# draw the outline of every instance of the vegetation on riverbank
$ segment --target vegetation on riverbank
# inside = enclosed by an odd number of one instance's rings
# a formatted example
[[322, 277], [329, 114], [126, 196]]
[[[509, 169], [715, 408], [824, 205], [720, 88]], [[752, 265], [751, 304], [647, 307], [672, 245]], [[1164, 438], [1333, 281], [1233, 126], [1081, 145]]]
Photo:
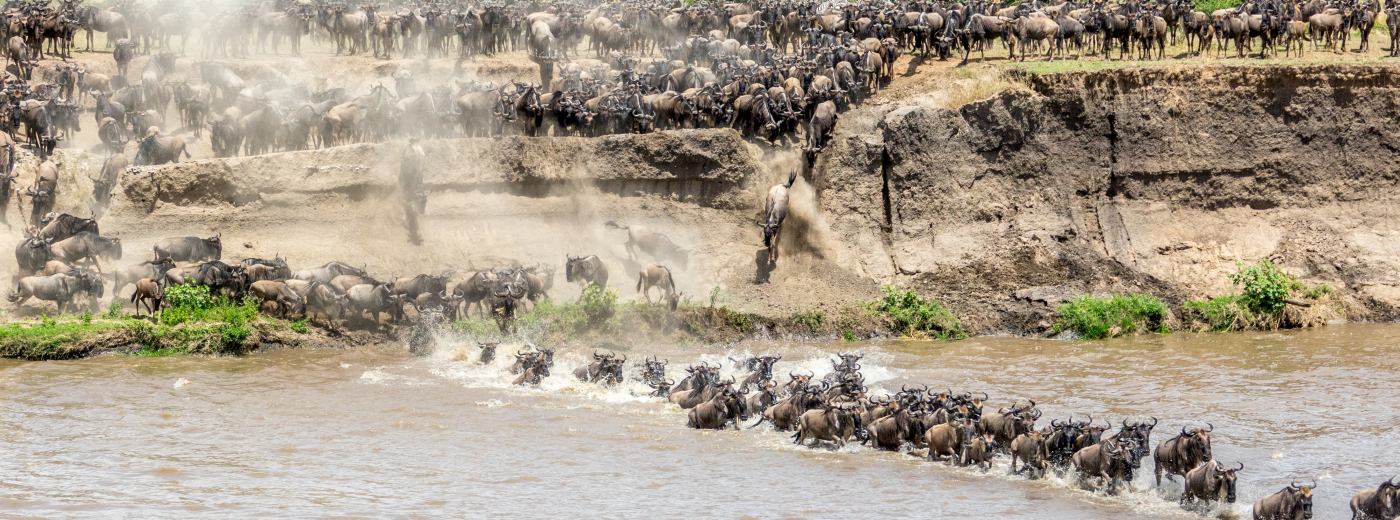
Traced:
[[1266, 259], [1250, 265], [1242, 264], [1228, 277], [1236, 291], [1229, 294], [1183, 302], [1175, 314], [1160, 298], [1145, 294], [1133, 294], [1104, 297], [1085, 295], [1067, 301], [1057, 307], [1055, 321], [1049, 333], [1053, 335], [1068, 331], [1083, 339], [1102, 339], [1148, 332], [1165, 333], [1175, 329], [1201, 332], [1210, 331], [1216, 332], [1316, 327], [1343, 316], [1329, 286], [1306, 284]]
[[1082, 339], [1102, 339], [1146, 332], [1169, 333], [1170, 314], [1166, 305], [1157, 297], [1145, 294], [1127, 294], [1106, 297], [1082, 296], [1061, 304], [1056, 310], [1057, 318], [1051, 330], [1052, 335], [1071, 330]]
[[33, 360], [66, 359], [82, 357], [105, 351], [119, 351], [141, 356], [162, 356], [180, 354], [244, 354], [265, 343], [285, 343], [293, 336], [310, 332], [302, 326], [299, 333], [295, 324], [259, 314], [257, 305], [251, 301], [236, 302], [223, 297], [213, 298], [205, 287], [173, 286], [166, 289], [167, 307], [151, 318], [122, 314], [119, 301], [102, 317], [87, 313], [53, 318], [46, 316], [32, 322], [17, 322], [0, 326], [0, 357]]
[[1305, 328], [1323, 325], [1329, 320], [1342, 317], [1330, 285], [1307, 285], [1266, 259], [1252, 265], [1239, 264], [1236, 272], [1228, 277], [1238, 292], [1205, 299], [1187, 301], [1182, 306], [1182, 316], [1189, 329], [1199, 331], [1211, 331], [1274, 330], [1284, 328]]

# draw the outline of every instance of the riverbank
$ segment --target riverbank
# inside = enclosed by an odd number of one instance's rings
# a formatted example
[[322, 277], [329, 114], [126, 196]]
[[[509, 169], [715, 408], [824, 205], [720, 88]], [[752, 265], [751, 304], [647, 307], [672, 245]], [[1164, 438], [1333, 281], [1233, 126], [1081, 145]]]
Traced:
[[[521, 311], [514, 320], [503, 322], [477, 314], [454, 320], [412, 315], [395, 325], [383, 326], [358, 316], [325, 326], [299, 319], [292, 321], [262, 314], [254, 303], [210, 298], [202, 287], [178, 286], [166, 291], [177, 303], [151, 317], [127, 315], [116, 305], [100, 318], [87, 313], [53, 318], [43, 316], [0, 325], [0, 357], [28, 360], [70, 359], [110, 353], [140, 356], [193, 355], [239, 355], [278, 348], [337, 347], [370, 344], [404, 345], [412, 352], [425, 353], [465, 342], [500, 343], [524, 342], [550, 346], [571, 345], [624, 350], [660, 343], [696, 348], [771, 340], [855, 341], [888, 338], [958, 340], [971, 337], [958, 315], [946, 305], [913, 291], [886, 286], [880, 299], [828, 313], [817, 309], [784, 316], [768, 316], [735, 310], [722, 303], [716, 290], [707, 305], [685, 302], [673, 310], [661, 304], [619, 301], [615, 290], [590, 288], [575, 303], [544, 299]], [[1081, 295], [1057, 306], [1053, 322], [1041, 322], [1037, 336], [1065, 339], [1098, 339], [1177, 332], [1232, 332], [1320, 327], [1343, 319], [1345, 313], [1329, 286], [1305, 284], [1267, 261], [1241, 267], [1229, 277], [1238, 291], [1210, 298], [1170, 304], [1151, 294]]]

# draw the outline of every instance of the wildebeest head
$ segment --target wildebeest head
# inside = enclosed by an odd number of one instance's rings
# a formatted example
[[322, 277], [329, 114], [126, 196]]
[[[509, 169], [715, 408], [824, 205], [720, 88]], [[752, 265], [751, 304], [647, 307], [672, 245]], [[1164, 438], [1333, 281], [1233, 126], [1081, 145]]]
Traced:
[[644, 381], [650, 384], [665, 381], [665, 370], [668, 360], [661, 360], [654, 356], [644, 360], [642, 371]]
[[1315, 479], [1310, 485], [1302, 486], [1293, 481], [1286, 490], [1290, 494], [1293, 501], [1293, 510], [1300, 513], [1303, 519], [1308, 520], [1313, 517], [1313, 490], [1317, 485]]
[[1223, 492], [1227, 503], [1235, 503], [1237, 496], [1237, 473], [1243, 470], [1244, 466], [1240, 461], [1237, 468], [1226, 468], [1217, 461], [1211, 461], [1210, 463], [1215, 465], [1215, 470], [1211, 476], [1214, 480], [1207, 483], [1207, 490], [1210, 491], [1212, 496], [1218, 496]]
[[481, 350], [480, 363], [485, 364], [489, 364], [494, 360], [499, 343], [497, 342], [478, 342], [478, 346]]
[[1207, 429], [1192, 428], [1188, 430], [1185, 426], [1181, 429], [1182, 448], [1185, 452], [1189, 460], [1198, 461], [1212, 460], [1212, 454], [1211, 433], [1214, 427], [1209, 423]]

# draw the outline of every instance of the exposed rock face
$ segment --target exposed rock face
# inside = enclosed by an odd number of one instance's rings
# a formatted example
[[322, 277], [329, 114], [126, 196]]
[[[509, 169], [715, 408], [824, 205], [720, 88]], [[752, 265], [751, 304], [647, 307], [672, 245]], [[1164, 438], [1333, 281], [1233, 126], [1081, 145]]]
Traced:
[[1400, 173], [1400, 106], [1400, 68], [1315, 66], [1288, 68], [1238, 67], [1140, 69], [1025, 77], [1028, 89], [1012, 90], [954, 111], [915, 105], [886, 109], [875, 128], [845, 128], [816, 170], [823, 208], [837, 233], [863, 246], [855, 250], [866, 273], [915, 280], [921, 288], [952, 304], [976, 330], [1021, 332], [1034, 329], [1056, 302], [1043, 296], [1143, 290], [1174, 299], [1222, 293], [1235, 262], [1271, 258], [1295, 274], [1342, 289], [1358, 318], [1394, 319], [1400, 299], [1399, 219], [1393, 202]]
[[[615, 135], [598, 138], [542, 138], [458, 139], [431, 141], [423, 144], [431, 165], [425, 180], [432, 189], [463, 191], [510, 191], [522, 194], [543, 193], [558, 185], [585, 181], [604, 191], [621, 195], [654, 194], [711, 207], [734, 208], [750, 204], [740, 192], [761, 164], [737, 133], [727, 130], [696, 130], [635, 135]], [[138, 204], [149, 204], [152, 199], [180, 205], [222, 203], [240, 206], [280, 193], [344, 193], [357, 197], [391, 195], [397, 188], [398, 161], [403, 144], [360, 144], [312, 151], [193, 161], [156, 167], [135, 168], [122, 185], [127, 197]]]
[[745, 142], [732, 130], [696, 130], [589, 138], [460, 139], [424, 142], [431, 163], [429, 224], [438, 230], [431, 250], [407, 249], [391, 238], [400, 232], [396, 177], [401, 144], [356, 145], [321, 150], [133, 169], [124, 180], [112, 229], [155, 236], [223, 229], [225, 234], [258, 237], [247, 254], [289, 253], [304, 263], [359, 257], [382, 269], [435, 269], [443, 265], [486, 265], [494, 256], [533, 262], [588, 251], [610, 251], [626, 280], [638, 265], [620, 246], [623, 235], [602, 227], [607, 219], [658, 226], [691, 250], [702, 263], [681, 275], [698, 302], [718, 286], [730, 306], [771, 315], [863, 303], [877, 296], [878, 283], [910, 284], [950, 304], [972, 331], [1026, 333], [1042, 329], [1055, 305], [1078, 294], [1146, 291], [1174, 301], [1224, 293], [1236, 262], [1272, 258], [1291, 272], [1340, 290], [1352, 319], [1396, 320], [1400, 311], [1400, 216], [1394, 203], [1400, 178], [1400, 69], [1384, 67], [1209, 67], [1135, 69], [1020, 77], [1022, 87], [951, 111], [919, 102], [865, 107], [842, 114], [833, 141], [798, 187], [779, 269], [765, 270], [756, 220], [768, 185], [784, 180], [792, 159]]

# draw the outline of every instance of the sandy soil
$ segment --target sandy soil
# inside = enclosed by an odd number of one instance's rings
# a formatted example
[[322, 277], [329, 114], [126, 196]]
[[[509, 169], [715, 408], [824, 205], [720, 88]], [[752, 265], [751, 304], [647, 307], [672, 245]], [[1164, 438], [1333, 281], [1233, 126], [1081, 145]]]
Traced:
[[[810, 309], [834, 310], [874, 299], [880, 283], [918, 283], [973, 316], [979, 330], [1002, 330], [1012, 314], [1015, 330], [1039, 319], [1002, 304], [1018, 290], [1049, 286], [1064, 294], [1103, 286], [1052, 283], [1035, 260], [1020, 262], [1021, 249], [986, 245], [986, 237], [1009, 233], [1026, 240], [1058, 240], [1037, 230], [1051, 225], [999, 228], [979, 219], [1007, 213], [1001, 202], [974, 197], [957, 209], [975, 220], [941, 231], [922, 214], [941, 203], [925, 195], [926, 185], [904, 183], [883, 195], [881, 166], [892, 117], [912, 111], [959, 109], [1007, 90], [1026, 90], [1032, 74], [1052, 68], [1140, 68], [1136, 61], [1008, 62], [996, 51], [988, 61], [964, 66], [906, 55], [896, 63], [896, 79], [863, 106], [842, 115], [835, 145], [822, 155], [811, 177], [798, 180], [777, 269], [765, 266], [757, 221], [767, 188], [801, 165], [794, 151], [689, 132], [613, 137], [584, 145], [570, 139], [478, 139], [429, 143], [436, 166], [427, 179], [432, 188], [422, 245], [409, 244], [395, 187], [399, 142], [229, 160], [209, 160], [208, 142], [176, 127], [167, 131], [186, 137], [196, 161], [187, 166], [131, 170], [102, 223], [104, 232], [122, 237], [127, 254], [120, 264], [144, 259], [152, 241], [165, 236], [223, 234], [227, 257], [284, 255], [297, 267], [338, 259], [366, 266], [381, 276], [449, 270], [460, 277], [474, 269], [512, 263], [561, 265], [565, 255], [600, 254], [612, 269], [611, 286], [630, 298], [636, 270], [651, 258], [630, 259], [623, 246], [626, 233], [603, 226], [609, 221], [646, 225], [665, 233], [692, 252], [687, 266], [674, 266], [682, 290], [692, 302], [711, 301], [777, 316]], [[246, 76], [362, 89], [407, 69], [425, 86], [454, 78], [497, 82], [534, 79], [537, 70], [521, 52], [460, 62], [454, 59], [378, 60], [363, 56], [337, 58], [329, 48], [306, 45], [302, 57], [264, 56], [232, 62]], [[91, 181], [104, 156], [87, 113], [83, 131], [64, 142], [57, 159], [63, 166], [58, 210], [87, 216]], [[114, 73], [109, 53], [82, 53], [75, 57], [93, 71]], [[1150, 64], [1150, 69], [1217, 68], [1213, 57]], [[1000, 124], [1033, 125], [1032, 112], [994, 113]], [[1144, 274], [1130, 270], [1095, 273], [1137, 287]], [[1155, 230], [1152, 213], [1131, 212], [1123, 225]], [[193, 77], [198, 58], [181, 57], [175, 77]], [[578, 293], [557, 274], [555, 296], [570, 300]], [[20, 187], [32, 185], [34, 160], [20, 164]], [[21, 235], [14, 229], [0, 233], [0, 247], [13, 248]], [[970, 281], [989, 276], [1003, 280], [963, 294]], [[1148, 265], [1152, 280], [1178, 268], [1173, 265]], [[937, 151], [942, 141], [931, 138], [907, 144]], [[1370, 54], [1339, 59], [1362, 62], [1376, 61], [1381, 45]], [[937, 172], [945, 163], [915, 161], [911, 166]], [[1222, 276], [1217, 263], [1190, 276]], [[9, 222], [20, 221], [19, 207], [6, 208]], [[1311, 53], [1307, 61], [1338, 59], [1325, 53]], [[1223, 59], [1218, 63], [1254, 65], [1256, 60]], [[0, 273], [12, 274], [14, 264], [0, 261]], [[1232, 217], [1209, 209], [1206, 220]], [[1003, 171], [993, 156], [987, 171]], [[130, 70], [140, 71], [146, 58], [138, 58]], [[921, 252], [927, 243], [937, 245], [934, 253]], [[990, 269], [967, 258], [1001, 266]], [[1080, 276], [1071, 268], [1060, 276]]]

